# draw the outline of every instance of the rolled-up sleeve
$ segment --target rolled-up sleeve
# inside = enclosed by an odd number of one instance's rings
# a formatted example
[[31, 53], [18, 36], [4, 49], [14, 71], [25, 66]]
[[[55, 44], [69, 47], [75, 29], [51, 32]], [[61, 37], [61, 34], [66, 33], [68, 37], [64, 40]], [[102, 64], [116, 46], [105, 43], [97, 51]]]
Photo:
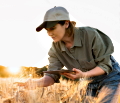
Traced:
[[95, 61], [98, 67], [100, 67], [102, 69], [108, 74], [112, 71], [112, 66], [110, 58], [110, 56], [114, 51], [114, 47], [110, 38], [106, 35], [100, 31], [99, 30], [95, 30], [94, 32], [95, 34], [92, 44], [92, 51], [95, 58]]
[[[49, 59], [48, 71], [59, 70], [63, 68], [63, 64], [60, 62], [55, 53], [55, 51], [53, 47], [51, 47], [48, 53], [49, 56], [48, 61]], [[58, 74], [51, 74], [45, 73], [46, 76], [49, 76], [53, 78], [56, 83], [59, 83], [60, 75]]]

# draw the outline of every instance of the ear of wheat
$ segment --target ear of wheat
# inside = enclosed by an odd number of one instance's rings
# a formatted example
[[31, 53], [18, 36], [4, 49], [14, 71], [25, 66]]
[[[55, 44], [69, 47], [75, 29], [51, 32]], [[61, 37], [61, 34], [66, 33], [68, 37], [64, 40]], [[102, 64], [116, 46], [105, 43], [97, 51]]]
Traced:
[[[34, 90], [29, 90], [22, 88], [20, 88], [15, 85], [13, 85], [13, 82], [18, 81], [20, 79], [12, 78], [15, 79], [10, 82], [9, 81], [10, 78], [5, 78], [7, 79], [0, 79], [0, 103], [100, 103], [100, 102], [106, 95], [106, 93], [110, 93], [112, 91], [106, 88], [103, 88], [103, 89], [100, 94], [99, 94], [97, 98], [94, 98], [90, 96], [87, 96], [85, 95], [86, 93], [87, 86], [90, 81], [86, 80], [83, 80], [76, 82], [68, 80], [68, 81], [60, 79], [60, 83], [56, 83], [53, 85], [46, 87], [38, 87]], [[116, 99], [120, 101], [120, 95], [117, 95]]]

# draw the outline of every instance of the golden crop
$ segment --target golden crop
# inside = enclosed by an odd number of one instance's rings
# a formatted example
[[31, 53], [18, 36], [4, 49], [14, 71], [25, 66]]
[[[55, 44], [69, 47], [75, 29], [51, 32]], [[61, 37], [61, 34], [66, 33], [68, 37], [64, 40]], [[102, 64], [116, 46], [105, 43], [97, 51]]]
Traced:
[[[63, 80], [61, 78], [60, 83], [56, 83], [53, 85], [46, 87], [40, 87], [33, 90], [28, 90], [23, 88], [25, 87], [19, 87], [13, 83], [15, 82], [22, 81], [18, 78], [0, 78], [0, 103], [100, 103], [100, 101], [106, 94], [107, 93], [111, 91], [106, 88], [104, 88], [103, 92], [101, 92], [100, 96], [99, 94], [99, 98], [94, 98], [90, 96], [85, 96], [86, 88], [89, 81], [85, 80], [81, 80], [78, 82], [69, 81]], [[120, 103], [120, 102], [115, 102], [115, 101], [112, 103]], [[118, 97], [119, 101], [120, 101], [120, 96]], [[116, 97], [115, 100], [117, 100]], [[24, 78], [23, 81], [25, 80]]]

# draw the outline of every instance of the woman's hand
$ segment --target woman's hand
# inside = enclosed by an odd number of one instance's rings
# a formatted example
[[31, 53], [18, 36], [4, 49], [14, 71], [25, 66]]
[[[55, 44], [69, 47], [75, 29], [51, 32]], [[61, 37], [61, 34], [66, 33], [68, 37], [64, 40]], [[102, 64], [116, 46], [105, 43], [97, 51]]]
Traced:
[[29, 79], [25, 82], [17, 82], [13, 83], [19, 85], [17, 86], [22, 86], [26, 89], [27, 89], [31, 90], [36, 89], [37, 86], [35, 81], [31, 79]]
[[73, 80], [86, 77], [86, 73], [81, 71], [81, 70], [74, 68], [73, 67], [73, 72], [74, 70], [75, 74], [67, 73], [60, 73], [63, 75], [67, 77], [68, 78], [72, 79]]
[[[46, 87], [54, 84], [55, 82], [53, 78], [49, 76], [45, 76], [39, 79], [29, 79], [25, 81], [27, 82], [16, 82], [17, 85], [20, 86], [22, 86], [26, 89], [36, 89], [38, 87]], [[15, 83], [14, 83], [14, 84], [15, 84]]]

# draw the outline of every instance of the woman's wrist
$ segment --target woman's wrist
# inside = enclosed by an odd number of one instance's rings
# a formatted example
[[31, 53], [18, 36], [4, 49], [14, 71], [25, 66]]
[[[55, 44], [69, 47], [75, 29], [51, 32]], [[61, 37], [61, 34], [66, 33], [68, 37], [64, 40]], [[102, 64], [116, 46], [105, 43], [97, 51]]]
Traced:
[[41, 83], [40, 79], [36, 79], [38, 80], [34, 80], [34, 85], [35, 83], [36, 87], [41, 87]]
[[87, 72], [83, 72], [82, 78], [88, 78], [88, 73]]

